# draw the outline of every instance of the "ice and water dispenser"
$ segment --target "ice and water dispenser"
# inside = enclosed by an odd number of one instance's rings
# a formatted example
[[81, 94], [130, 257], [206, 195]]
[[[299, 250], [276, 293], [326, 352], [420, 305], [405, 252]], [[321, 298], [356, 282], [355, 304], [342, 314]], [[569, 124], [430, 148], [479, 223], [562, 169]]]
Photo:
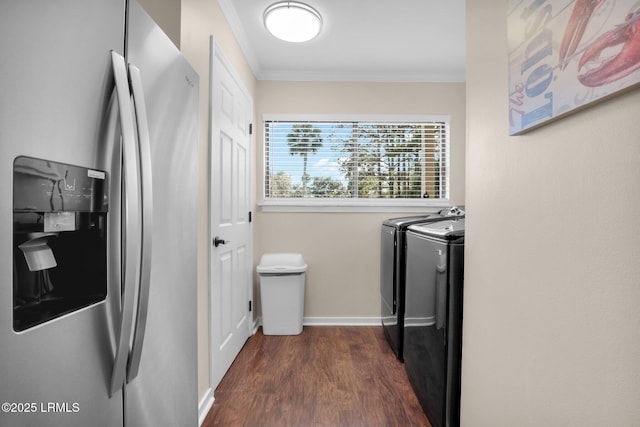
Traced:
[[108, 175], [103, 171], [27, 157], [17, 157], [14, 162], [13, 181], [13, 329], [19, 332], [80, 309], [105, 299], [107, 291], [107, 243]]

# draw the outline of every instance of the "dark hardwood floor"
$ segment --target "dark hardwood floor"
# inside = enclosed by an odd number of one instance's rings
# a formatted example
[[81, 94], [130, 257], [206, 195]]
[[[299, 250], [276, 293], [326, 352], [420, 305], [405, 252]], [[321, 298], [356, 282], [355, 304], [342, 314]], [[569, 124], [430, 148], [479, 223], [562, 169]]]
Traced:
[[266, 427], [355, 426], [430, 426], [408, 381], [403, 365], [395, 357], [386, 341], [381, 327], [336, 327], [306, 326], [299, 336], [264, 336], [261, 329], [248, 341], [215, 391], [215, 402], [201, 427], [226, 426]]

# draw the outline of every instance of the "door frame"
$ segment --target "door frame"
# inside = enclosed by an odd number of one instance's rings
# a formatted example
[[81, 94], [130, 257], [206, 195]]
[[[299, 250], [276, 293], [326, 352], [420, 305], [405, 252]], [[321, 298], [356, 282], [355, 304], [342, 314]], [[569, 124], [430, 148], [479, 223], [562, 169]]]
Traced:
[[[213, 83], [213, 77], [214, 61], [218, 61], [229, 73], [242, 93], [249, 102], [249, 108], [251, 112], [251, 127], [255, 121], [254, 100], [236, 71], [225, 55], [222, 49], [213, 36], [210, 36], [209, 100], [208, 121], [208, 231], [207, 261], [208, 265], [208, 297], [209, 320], [208, 329], [209, 346], [208, 350], [209, 356], [209, 379], [210, 393], [215, 401], [214, 392], [218, 384], [213, 384], [213, 364], [215, 364], [213, 346], [216, 344], [213, 339], [213, 329], [215, 322], [220, 321], [220, 314], [215, 310], [213, 286], [213, 276], [211, 260], [214, 235], [214, 226], [211, 215], [213, 206], [214, 196], [211, 184], [213, 172], [212, 164], [213, 113], [214, 104], [211, 98], [214, 92]], [[255, 154], [255, 132], [250, 132], [249, 163], [249, 182], [250, 206], [252, 213], [254, 209]], [[247, 324], [249, 337], [254, 334], [256, 321], [254, 317], [255, 310], [254, 306], [253, 279], [247, 282], [247, 293], [252, 309], [247, 311], [250, 320]], [[247, 272], [248, 277], [253, 278], [253, 225], [251, 220], [248, 245], [251, 262]]]

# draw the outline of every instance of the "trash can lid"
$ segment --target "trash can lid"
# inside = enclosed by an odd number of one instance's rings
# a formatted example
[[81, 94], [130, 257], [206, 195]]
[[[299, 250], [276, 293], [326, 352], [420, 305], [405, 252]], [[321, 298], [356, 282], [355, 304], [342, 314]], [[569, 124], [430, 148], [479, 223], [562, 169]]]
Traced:
[[301, 273], [307, 271], [307, 265], [302, 255], [298, 253], [272, 253], [263, 255], [257, 268], [257, 273]]

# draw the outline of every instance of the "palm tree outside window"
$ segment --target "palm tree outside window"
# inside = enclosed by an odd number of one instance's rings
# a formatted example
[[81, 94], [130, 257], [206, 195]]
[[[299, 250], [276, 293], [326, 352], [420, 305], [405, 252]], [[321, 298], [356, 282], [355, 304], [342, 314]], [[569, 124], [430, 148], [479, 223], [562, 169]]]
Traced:
[[364, 200], [382, 199], [405, 200], [427, 199], [446, 202], [448, 198], [449, 126], [445, 120], [403, 121], [395, 120], [265, 120], [264, 131], [264, 200], [302, 199], [333, 200], [337, 199]]

